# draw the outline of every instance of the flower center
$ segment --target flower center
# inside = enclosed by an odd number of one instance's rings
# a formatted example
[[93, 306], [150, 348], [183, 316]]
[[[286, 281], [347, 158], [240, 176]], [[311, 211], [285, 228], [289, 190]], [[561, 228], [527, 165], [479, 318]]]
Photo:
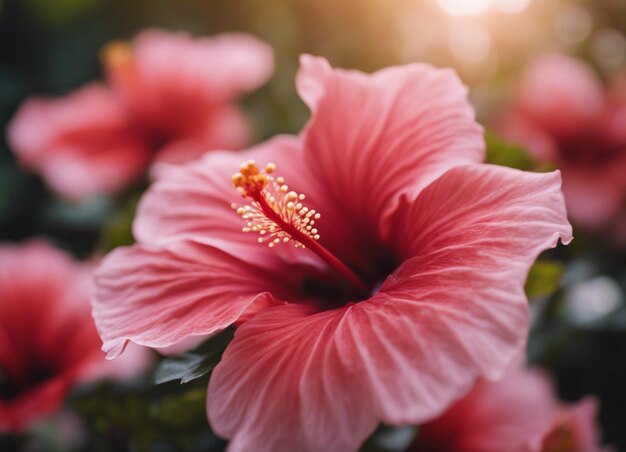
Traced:
[[290, 242], [297, 248], [307, 248], [316, 254], [340, 275], [344, 278], [361, 294], [366, 294], [368, 290], [367, 286], [352, 270], [318, 242], [320, 237], [314, 223], [321, 218], [321, 214], [303, 205], [306, 196], [289, 189], [283, 177], [273, 177], [277, 166], [272, 163], [268, 163], [263, 171], [259, 169], [254, 160], [242, 163], [239, 171], [232, 176], [233, 184], [243, 197], [252, 201], [247, 205], [238, 205], [234, 203], [230, 205], [242, 219], [246, 221], [246, 226], [242, 227], [242, 232], [254, 232], [259, 234], [258, 243], [266, 243], [272, 248], [282, 243]]
[[58, 372], [53, 366], [38, 362], [30, 363], [19, 363], [16, 369], [0, 368], [0, 400], [6, 402], [10, 402], [54, 377]]
[[310, 209], [302, 204], [306, 196], [289, 190], [282, 177], [274, 178], [271, 174], [276, 170], [276, 164], [268, 163], [264, 171], [260, 171], [253, 160], [242, 164], [239, 172], [233, 175], [233, 183], [244, 198], [249, 198], [254, 201], [249, 205], [243, 206], [232, 205], [238, 214], [247, 222], [247, 226], [241, 229], [245, 232], [256, 232], [260, 233], [259, 243], [267, 242], [269, 247], [288, 242], [293, 239], [294, 246], [304, 248], [311, 239], [316, 240], [320, 238], [314, 225], [321, 215], [314, 210]]
[[562, 452], [578, 450], [575, 431], [571, 427], [563, 423], [560, 423], [553, 427], [553, 428], [543, 440], [542, 449], [543, 452]]

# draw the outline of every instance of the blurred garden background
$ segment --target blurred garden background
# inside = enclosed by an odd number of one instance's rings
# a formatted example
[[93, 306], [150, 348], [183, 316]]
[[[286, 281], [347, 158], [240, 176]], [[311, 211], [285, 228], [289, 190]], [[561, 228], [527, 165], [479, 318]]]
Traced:
[[[456, 69], [468, 87], [480, 121], [488, 129], [511, 95], [521, 72], [538, 54], [561, 52], [586, 61], [606, 81], [626, 70], [626, 0], [226, 0], [0, 0], [0, 120], [3, 132], [22, 101], [33, 95], [63, 96], [86, 82], [102, 79], [101, 50], [109, 41], [130, 39], [144, 29], [159, 28], [205, 36], [227, 31], [245, 31], [268, 43], [274, 49], [275, 73], [268, 83], [242, 100], [243, 109], [253, 124], [255, 143], [279, 133], [297, 133], [308, 118], [308, 111], [297, 95], [293, 83], [300, 53], [325, 56], [333, 66], [372, 71], [391, 65], [420, 62]], [[626, 451], [626, 244], [618, 235], [575, 225], [575, 239], [570, 247], [545, 255], [528, 287], [534, 324], [529, 343], [529, 360], [548, 369], [556, 379], [561, 399], [575, 401], [590, 393], [600, 398], [600, 422], [606, 442]], [[0, 449], [24, 445], [35, 450], [52, 447], [97, 450], [143, 450], [148, 447], [158, 450], [220, 450], [225, 444], [210, 433], [204, 412], [205, 378], [181, 386], [177, 381], [154, 386], [150, 375], [124, 386], [102, 384], [76, 389], [67, 405], [82, 418], [59, 418], [43, 425], [29, 438], [1, 438]], [[43, 237], [81, 259], [104, 253], [117, 246], [133, 242], [130, 228], [136, 201], [148, 182], [142, 182], [114, 197], [95, 197], [75, 203], [57, 198], [36, 175], [21, 167], [4, 137], [0, 141], [0, 241], [19, 242], [32, 237]], [[539, 165], [516, 143], [506, 143], [488, 131], [490, 161], [524, 169], [538, 169]], [[84, 423], [77, 430], [72, 423]]]

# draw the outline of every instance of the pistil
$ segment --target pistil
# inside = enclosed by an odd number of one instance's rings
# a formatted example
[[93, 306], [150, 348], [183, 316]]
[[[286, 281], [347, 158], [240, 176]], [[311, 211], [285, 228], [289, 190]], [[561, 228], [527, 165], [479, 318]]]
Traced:
[[290, 191], [283, 178], [272, 176], [276, 168], [276, 164], [270, 163], [266, 166], [264, 171], [260, 171], [253, 160], [241, 164], [240, 171], [233, 175], [233, 183], [243, 197], [252, 201], [249, 205], [241, 206], [233, 204], [232, 208], [247, 222], [242, 232], [259, 232], [258, 243], [267, 243], [270, 248], [283, 243], [291, 242], [297, 248], [307, 248], [312, 251], [344, 278], [361, 294], [366, 294], [369, 290], [359, 277], [346, 265], [318, 242], [320, 237], [314, 225], [321, 216], [318, 212], [303, 205], [305, 195]]

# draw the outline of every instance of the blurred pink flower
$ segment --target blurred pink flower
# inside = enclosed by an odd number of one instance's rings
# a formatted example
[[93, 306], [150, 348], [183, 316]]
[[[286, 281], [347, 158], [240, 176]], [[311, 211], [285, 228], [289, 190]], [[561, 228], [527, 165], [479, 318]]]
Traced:
[[259, 87], [270, 77], [273, 69], [272, 52], [268, 46], [255, 38], [244, 34], [223, 34], [215, 37], [194, 39], [183, 33], [172, 33], [156, 30], [149, 30], [138, 35], [132, 43], [114, 42], [104, 50], [105, 69], [111, 86], [121, 97], [132, 114], [137, 127], [144, 131], [149, 137], [157, 159], [176, 163], [185, 162], [196, 158], [209, 149], [238, 149], [248, 144], [249, 136], [248, 124], [235, 102], [242, 95]]
[[210, 38], [193, 39], [186, 34], [149, 30], [142, 33], [131, 43], [113, 42], [103, 52], [108, 85], [90, 84], [61, 99], [32, 98], [23, 104], [9, 126], [7, 139], [23, 165], [41, 174], [52, 189], [68, 199], [79, 199], [96, 194], [110, 194], [124, 188], [139, 178], [153, 160], [181, 163], [195, 159], [208, 150], [219, 149], [238, 149], [247, 144], [249, 139], [248, 124], [235, 102], [241, 95], [258, 87], [268, 79], [272, 71], [272, 51], [267, 45], [250, 36], [239, 34], [225, 34]]
[[590, 67], [579, 61], [562, 55], [546, 55], [533, 62], [520, 81], [513, 104], [498, 120], [496, 126], [505, 137], [525, 145], [540, 162], [554, 164], [563, 171], [563, 186], [569, 214], [575, 222], [588, 227], [597, 227], [611, 220], [623, 209], [626, 197], [626, 84], [616, 82], [605, 89]]
[[588, 452], [613, 451], [613, 447], [601, 447], [601, 434], [596, 421], [598, 410], [598, 402], [594, 397], [588, 396], [574, 405], [559, 405], [556, 410], [549, 430], [543, 438], [541, 448], [541, 452], [581, 451]]
[[129, 356], [119, 363], [108, 362], [100, 349], [101, 343], [91, 317], [89, 299], [91, 266], [75, 263], [66, 255], [42, 242], [32, 242], [22, 246], [0, 245], [0, 431], [19, 431], [25, 429], [34, 421], [57, 410], [71, 387], [76, 383], [106, 376], [120, 378], [134, 377], [148, 365], [149, 356], [144, 348], [134, 347]]
[[597, 401], [591, 396], [574, 405], [563, 405], [557, 400], [552, 383], [547, 375], [539, 369], [513, 366], [499, 382], [479, 381], [469, 393], [438, 418], [421, 426], [418, 435], [408, 452], [432, 451], [497, 452], [503, 451], [522, 452], [600, 451], [600, 436], [595, 420], [597, 412]]
[[[536, 174], [481, 164], [485, 145], [464, 88], [453, 72], [419, 64], [382, 70], [370, 76], [356, 71], [333, 70], [324, 59], [304, 56], [297, 81], [299, 93], [312, 110], [312, 117], [300, 137], [281, 136], [243, 153], [215, 152], [184, 166], [162, 165], [157, 172], [157, 181], [142, 199], [133, 229], [139, 244], [111, 252], [97, 272], [93, 303], [96, 322], [110, 358], [121, 354], [128, 340], [154, 347], [166, 347], [190, 337], [215, 333], [234, 323], [240, 326], [209, 381], [208, 416], [215, 433], [231, 440], [230, 450], [355, 450], [382, 420], [390, 424], [418, 423], [434, 417], [467, 391], [479, 376], [497, 379], [526, 342], [528, 315], [523, 286], [529, 266], [543, 249], [571, 239], [558, 173]], [[244, 199], [242, 206], [232, 205], [239, 197], [230, 180], [243, 158], [270, 163], [262, 170], [249, 160], [232, 179]]]
[[36, 98], [27, 100], [21, 107], [8, 129], [8, 139], [22, 164], [26, 167], [40, 173], [52, 189], [60, 195], [70, 199], [78, 199], [95, 194], [115, 192], [141, 176], [149, 163], [151, 151], [143, 136], [132, 125], [129, 115], [120, 99], [108, 88], [100, 84], [92, 83], [61, 99], [50, 99]]

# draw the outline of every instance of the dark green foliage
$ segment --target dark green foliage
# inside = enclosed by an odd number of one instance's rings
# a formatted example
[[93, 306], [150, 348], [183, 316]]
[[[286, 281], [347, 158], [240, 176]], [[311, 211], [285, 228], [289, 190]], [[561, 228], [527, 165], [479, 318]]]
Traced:
[[487, 163], [499, 165], [524, 170], [536, 170], [536, 164], [534, 160], [522, 146], [507, 142], [492, 132], [486, 130], [485, 137], [487, 148], [487, 155], [486, 159]]
[[564, 273], [564, 266], [560, 261], [544, 260], [538, 260], [530, 269], [525, 286], [525, 292], [529, 299], [549, 296], [555, 292], [561, 284]]
[[225, 348], [232, 339], [234, 333], [234, 329], [230, 328], [209, 339], [193, 350], [174, 357], [164, 359], [156, 368], [153, 379], [156, 384], [179, 380], [181, 384], [187, 383], [191, 381], [202, 377], [210, 373], [218, 363]]
[[206, 414], [206, 380], [197, 380], [194, 384], [184, 385], [168, 385], [154, 386], [148, 381], [129, 386], [103, 384], [90, 388], [85, 388], [74, 394], [71, 405], [85, 423], [88, 429], [87, 443], [81, 446], [80, 450], [103, 451], [135, 450], [140, 452], [152, 450], [222, 451], [225, 443], [215, 436], [208, 425]]
[[107, 219], [103, 226], [98, 247], [101, 252], [105, 253], [110, 251], [117, 247], [132, 245], [134, 242], [132, 231], [132, 226], [137, 206], [142, 193], [134, 193], [129, 196]]

